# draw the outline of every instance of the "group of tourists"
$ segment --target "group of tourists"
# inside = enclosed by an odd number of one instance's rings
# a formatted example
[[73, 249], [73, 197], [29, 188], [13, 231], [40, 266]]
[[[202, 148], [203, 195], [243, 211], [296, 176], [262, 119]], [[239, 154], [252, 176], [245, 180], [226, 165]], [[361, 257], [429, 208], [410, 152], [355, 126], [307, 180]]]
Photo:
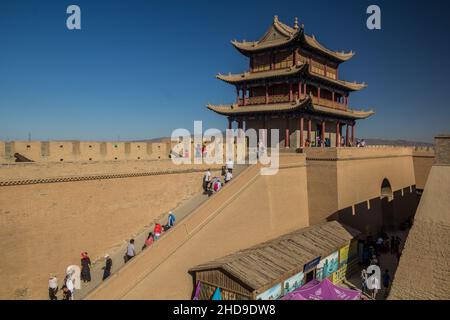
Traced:
[[[202, 181], [202, 185], [204, 193], [205, 194], [211, 195], [220, 191], [223, 185], [231, 181], [233, 177], [233, 172], [234, 164], [233, 160], [229, 159], [224, 167], [222, 167], [222, 177], [212, 177], [211, 170], [209, 169], [205, 172]], [[223, 178], [223, 183], [222, 181]]]
[[[380, 260], [381, 254], [390, 254], [394, 256], [398, 262], [401, 255], [401, 247], [402, 241], [400, 237], [392, 235], [390, 238], [386, 233], [382, 233], [376, 240], [369, 236], [366, 241], [360, 244], [362, 247], [362, 255], [360, 258], [360, 262], [362, 263], [363, 267], [361, 274], [361, 284], [363, 293], [369, 294], [374, 300], [381, 289], [381, 280], [384, 291], [384, 297], [387, 297], [392, 279], [388, 268], [385, 268], [379, 280], [379, 274], [376, 274], [375, 269], [381, 270], [382, 264]], [[368, 270], [371, 270], [370, 275]]]
[[[86, 283], [91, 282], [91, 260], [87, 252], [82, 251], [81, 254], [80, 266], [74, 265], [67, 267], [61, 288], [63, 300], [73, 300], [74, 298], [75, 289], [81, 289], [81, 282]], [[146, 240], [142, 249], [144, 249], [149, 246], [161, 236], [165, 232], [174, 226], [176, 218], [172, 211], [169, 211], [167, 224], [162, 225], [156, 222], [152, 233], [151, 231]], [[58, 300], [57, 295], [59, 291], [58, 278], [52, 273], [49, 278], [48, 284], [49, 300]], [[102, 281], [106, 280], [111, 274], [113, 262], [109, 254], [104, 254], [105, 264], [102, 268], [103, 272]], [[136, 256], [135, 244], [134, 246], [135, 240], [131, 239], [128, 244], [124, 259], [125, 259], [125, 263]]]

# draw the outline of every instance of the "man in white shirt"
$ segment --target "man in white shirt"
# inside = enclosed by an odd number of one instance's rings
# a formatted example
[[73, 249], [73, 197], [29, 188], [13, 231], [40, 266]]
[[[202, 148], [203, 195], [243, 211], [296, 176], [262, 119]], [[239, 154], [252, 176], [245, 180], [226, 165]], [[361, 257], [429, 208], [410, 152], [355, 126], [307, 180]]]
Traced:
[[211, 179], [211, 173], [209, 168], [204, 174], [203, 183], [203, 187], [204, 193], [208, 193], [207, 192], [208, 185]]
[[228, 171], [232, 173], [233, 167], [234, 167], [234, 163], [232, 159], [229, 159], [226, 163], [226, 167]]
[[227, 171], [225, 175], [225, 183], [229, 182], [232, 178], [232, 173], [229, 171]]
[[134, 257], [136, 253], [135, 252], [134, 239], [131, 239], [127, 247], [127, 251], [126, 255], [127, 257], [127, 261], [128, 261]]

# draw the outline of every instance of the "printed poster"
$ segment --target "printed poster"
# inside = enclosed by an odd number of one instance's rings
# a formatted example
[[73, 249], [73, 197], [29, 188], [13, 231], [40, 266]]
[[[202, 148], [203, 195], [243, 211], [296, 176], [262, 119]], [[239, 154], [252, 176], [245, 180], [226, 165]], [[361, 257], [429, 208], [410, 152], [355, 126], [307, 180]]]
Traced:
[[296, 274], [293, 276], [284, 281], [283, 288], [284, 286], [284, 295], [285, 295], [291, 292], [304, 284], [304, 273], [302, 272], [298, 272], [300, 273]]
[[321, 260], [317, 267], [316, 276], [317, 279], [322, 280], [328, 277], [339, 269], [339, 251], [337, 251], [332, 254]]
[[282, 290], [281, 284], [278, 284], [276, 285], [270, 289], [260, 294], [256, 297], [256, 300], [276, 300], [280, 298], [282, 294]]
[[348, 260], [350, 246], [348, 245], [346, 246], [341, 248], [339, 252], [340, 261], [339, 263], [340, 267], [341, 267], [346, 264], [347, 264]]

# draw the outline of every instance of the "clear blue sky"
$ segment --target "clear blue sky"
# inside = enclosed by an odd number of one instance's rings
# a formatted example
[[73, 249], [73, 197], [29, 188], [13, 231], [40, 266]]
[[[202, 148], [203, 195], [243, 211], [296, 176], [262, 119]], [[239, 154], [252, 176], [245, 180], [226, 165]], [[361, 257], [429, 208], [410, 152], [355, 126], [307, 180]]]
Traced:
[[[234, 102], [235, 88], [214, 78], [216, 73], [239, 72], [248, 69], [248, 61], [231, 46], [230, 39], [256, 40], [266, 31], [276, 13], [283, 22], [292, 24], [296, 15], [308, 34], [313, 34], [326, 46], [335, 50], [355, 50], [356, 56], [341, 66], [340, 76], [347, 80], [368, 83], [368, 88], [351, 96], [350, 105], [357, 108], [372, 108], [377, 112], [374, 117], [358, 123], [357, 136], [431, 141], [437, 133], [450, 132], [450, 53], [449, 20], [450, 4], [446, 1], [301, 1], [136, 1], [61, 0], [49, 1], [1, 0], [0, 5], [0, 140], [27, 139], [30, 131], [32, 139], [81, 139], [85, 140], [142, 139], [170, 135], [173, 129], [181, 127], [191, 129], [195, 120], [203, 120], [206, 127], [225, 128], [225, 119], [207, 110], [204, 104]], [[382, 9], [382, 31], [371, 31], [366, 28], [366, 7], [377, 3]], [[82, 31], [69, 31], [66, 27], [66, 7], [71, 4], [80, 5], [82, 14]]]

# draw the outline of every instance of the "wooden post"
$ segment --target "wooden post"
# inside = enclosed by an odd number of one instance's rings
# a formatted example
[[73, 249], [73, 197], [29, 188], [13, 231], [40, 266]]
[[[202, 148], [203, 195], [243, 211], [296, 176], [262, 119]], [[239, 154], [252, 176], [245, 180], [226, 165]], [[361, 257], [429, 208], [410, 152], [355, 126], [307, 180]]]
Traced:
[[310, 144], [312, 143], [311, 139], [311, 135], [312, 123], [311, 119], [308, 119], [308, 127], [307, 138]]
[[244, 83], [243, 86], [243, 104], [244, 106], [247, 105], [247, 100], [246, 95], [247, 97], [247, 92], [246, 83]]
[[268, 86], [266, 83], [265, 88], [265, 103], [268, 104], [269, 102], [269, 95], [268, 90]]
[[325, 122], [326, 121], [322, 120], [321, 141], [322, 145], [325, 146]]
[[267, 117], [265, 114], [263, 117], [263, 143], [266, 147], [267, 145]]
[[240, 98], [240, 90], [239, 86], [236, 86], [237, 97], [236, 98], [236, 104], [239, 105], [240, 105], [240, 100], [239, 102]]
[[340, 129], [340, 124], [338, 120], [336, 123], [336, 147], [340, 147], [340, 133], [339, 135]]
[[289, 101], [292, 102], [293, 100], [293, 86], [292, 81], [289, 85]]
[[299, 81], [298, 84], [298, 99], [301, 99], [302, 92], [302, 88], [301, 81]]
[[352, 126], [352, 131], [351, 138], [352, 144], [354, 147], [355, 143], [355, 123], [353, 123]]
[[303, 95], [306, 95], [307, 91], [306, 93], [306, 82], [304, 82], [303, 87]]
[[304, 121], [303, 114], [300, 118], [300, 148], [304, 148], [304, 139], [303, 135], [304, 127]]
[[349, 140], [350, 142], [349, 137], [349, 126], [350, 125], [346, 124], [346, 145], [348, 148], [349, 144]]
[[320, 103], [320, 95], [321, 93], [320, 86], [318, 86], [318, 93], [317, 96], [319, 105]]
[[289, 118], [286, 118], [286, 127], [285, 142], [285, 147], [288, 148], [289, 148]]

